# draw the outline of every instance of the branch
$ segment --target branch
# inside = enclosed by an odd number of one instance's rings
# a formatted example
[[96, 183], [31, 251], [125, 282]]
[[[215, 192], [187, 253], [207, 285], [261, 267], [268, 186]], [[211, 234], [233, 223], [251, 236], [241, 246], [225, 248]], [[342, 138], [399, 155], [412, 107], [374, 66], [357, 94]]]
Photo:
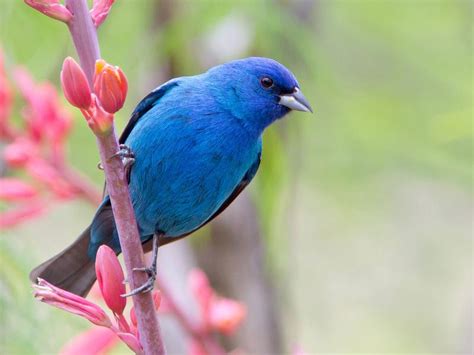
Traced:
[[[111, 202], [127, 273], [127, 278], [132, 289], [139, 287], [145, 282], [147, 277], [145, 273], [133, 273], [133, 268], [143, 268], [145, 264], [144, 256], [133, 208], [130, 197], [124, 167], [120, 158], [110, 159], [119, 149], [113, 126], [105, 135], [96, 135], [101, 159], [104, 169], [108, 192]], [[86, 0], [66, 0], [66, 7], [72, 12], [73, 18], [67, 23], [82, 66], [91, 87], [96, 59], [100, 59], [100, 54], [96, 31], [89, 13]], [[146, 354], [164, 354], [165, 351], [151, 293], [133, 295], [133, 299], [140, 336], [140, 341]]]

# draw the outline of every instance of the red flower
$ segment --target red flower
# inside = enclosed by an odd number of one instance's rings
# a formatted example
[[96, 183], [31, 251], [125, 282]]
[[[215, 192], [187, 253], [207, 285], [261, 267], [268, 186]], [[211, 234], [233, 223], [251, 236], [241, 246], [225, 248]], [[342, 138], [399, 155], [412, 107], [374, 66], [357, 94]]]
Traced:
[[121, 296], [126, 292], [124, 281], [124, 274], [115, 252], [109, 247], [105, 245], [101, 245], [98, 250], [96, 257], [95, 267], [99, 286], [103, 297], [108, 307], [116, 314], [121, 315], [126, 305], [126, 298]]
[[11, 227], [19, 223], [27, 221], [40, 215], [46, 211], [47, 207], [45, 202], [38, 199], [29, 202], [8, 210], [4, 212], [0, 213], [0, 228], [6, 228]]
[[6, 77], [3, 61], [3, 53], [0, 48], [0, 137], [8, 137], [12, 135], [11, 129], [8, 124], [8, 118], [9, 118], [12, 106], [12, 95], [10, 86]]
[[25, 199], [30, 199], [37, 196], [38, 192], [34, 187], [18, 179], [12, 178], [0, 178], [0, 200], [15, 201]]
[[57, 150], [71, 127], [72, 119], [70, 115], [62, 106], [60, 102], [55, 88], [50, 83], [35, 83], [28, 72], [22, 68], [17, 68], [14, 72], [14, 76], [19, 89], [27, 104], [25, 108], [21, 111], [26, 122], [28, 138], [38, 144], [43, 143], [54, 150]]
[[191, 290], [198, 302], [202, 317], [202, 327], [204, 331], [215, 330], [224, 334], [228, 335], [234, 332], [244, 319], [246, 315], [246, 309], [245, 305], [239, 302], [218, 296], [211, 287], [208, 279], [206, 275], [202, 270], [194, 269], [189, 276], [188, 283]]
[[103, 109], [110, 113], [115, 113], [123, 107], [126, 98], [128, 86], [126, 77], [123, 72], [119, 67], [111, 65], [101, 59], [96, 61], [94, 80], [94, 92], [97, 96]]
[[206, 274], [202, 270], [196, 269], [192, 269], [188, 277], [188, 283], [191, 291], [195, 296], [200, 308], [205, 326], [209, 323], [209, 311], [213, 297], [214, 297], [214, 292], [210, 285], [209, 281]]
[[210, 311], [210, 324], [212, 328], [224, 334], [229, 335], [233, 333], [242, 322], [246, 315], [246, 309], [245, 305], [239, 302], [230, 299], [222, 298], [217, 298], [212, 304]]

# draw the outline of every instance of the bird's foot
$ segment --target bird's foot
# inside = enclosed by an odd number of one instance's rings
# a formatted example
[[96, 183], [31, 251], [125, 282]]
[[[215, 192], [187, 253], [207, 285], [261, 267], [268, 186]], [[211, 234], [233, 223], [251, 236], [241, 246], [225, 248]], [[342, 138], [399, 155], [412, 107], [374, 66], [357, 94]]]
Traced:
[[[114, 154], [107, 159], [107, 161], [109, 161], [114, 158], [118, 157], [122, 159], [122, 162], [124, 165], [125, 170], [128, 171], [131, 167], [135, 161], [135, 155], [132, 150], [128, 146], [124, 144], [120, 144], [119, 147], [119, 151]], [[103, 165], [99, 162], [97, 167], [101, 170], [103, 170]]]
[[144, 293], [152, 291], [154, 287], [157, 276], [157, 267], [158, 247], [159, 237], [156, 233], [153, 237], [152, 260], [150, 267], [132, 268], [133, 271], [145, 272], [148, 277], [147, 281], [142, 285], [132, 290], [128, 293], [122, 295], [122, 297], [127, 297], [135, 295], [139, 293]]
[[128, 146], [124, 144], [120, 144], [119, 146], [120, 150], [110, 157], [109, 156], [108, 161], [116, 157], [120, 157], [121, 158], [125, 168], [129, 168], [135, 161], [135, 155], [132, 150]]
[[152, 291], [154, 287], [156, 279], [157, 272], [156, 271], [156, 266], [152, 265], [151, 267], [138, 268], [134, 268], [133, 271], [137, 271], [144, 272], [147, 274], [148, 278], [146, 282], [142, 285], [136, 288], [125, 294], [121, 295], [123, 297], [128, 297], [141, 293], [146, 293]]

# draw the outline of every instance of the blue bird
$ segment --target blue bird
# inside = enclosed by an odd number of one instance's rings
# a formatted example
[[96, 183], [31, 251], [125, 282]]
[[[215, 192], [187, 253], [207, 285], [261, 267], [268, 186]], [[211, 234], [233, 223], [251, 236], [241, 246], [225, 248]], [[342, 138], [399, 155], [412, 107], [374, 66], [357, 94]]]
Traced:
[[[310, 105], [302, 93], [295, 77], [287, 68], [272, 59], [253, 57], [234, 61], [215, 67], [200, 75], [173, 79], [154, 90], [139, 103], [119, 140], [134, 153], [135, 160], [128, 173], [130, 193], [144, 249], [149, 251], [153, 240], [160, 246], [188, 235], [200, 228], [220, 214], [242, 191], [254, 177], [259, 167], [262, 148], [262, 134], [266, 127], [292, 110], [312, 112]], [[106, 196], [97, 211], [91, 224], [72, 245], [56, 256], [34, 269], [29, 275], [34, 283], [40, 277], [62, 288], [80, 295], [86, 295], [95, 280], [94, 259], [100, 245], [107, 244], [117, 253], [121, 251], [109, 198]]]

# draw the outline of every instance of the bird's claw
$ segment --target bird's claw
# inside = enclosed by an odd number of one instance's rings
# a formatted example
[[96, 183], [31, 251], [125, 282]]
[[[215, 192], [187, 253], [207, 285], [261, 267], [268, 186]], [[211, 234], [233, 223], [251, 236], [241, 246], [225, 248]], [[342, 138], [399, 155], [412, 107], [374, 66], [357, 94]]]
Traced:
[[157, 272], [156, 271], [156, 266], [151, 266], [153, 267], [135, 268], [134, 267], [133, 271], [137, 271], [144, 272], [147, 274], [148, 278], [146, 282], [142, 285], [136, 288], [125, 294], [121, 295], [123, 297], [128, 297], [141, 293], [145, 293], [149, 292], [153, 290], [156, 279]]
[[[125, 169], [128, 170], [132, 166], [135, 161], [135, 155], [131, 149], [126, 145], [124, 144], [120, 144], [119, 147], [119, 151], [114, 154], [107, 159], [107, 161], [109, 161], [114, 158], [118, 157], [121, 158], [123, 164]], [[98, 165], [98, 169], [102, 170], [104, 169], [103, 165], [99, 161]]]
[[120, 157], [125, 167], [127, 168], [134, 163], [135, 159], [135, 156], [133, 152], [128, 146], [124, 144], [120, 144], [119, 146], [120, 150], [110, 157], [109, 156], [108, 161], [116, 157]]

